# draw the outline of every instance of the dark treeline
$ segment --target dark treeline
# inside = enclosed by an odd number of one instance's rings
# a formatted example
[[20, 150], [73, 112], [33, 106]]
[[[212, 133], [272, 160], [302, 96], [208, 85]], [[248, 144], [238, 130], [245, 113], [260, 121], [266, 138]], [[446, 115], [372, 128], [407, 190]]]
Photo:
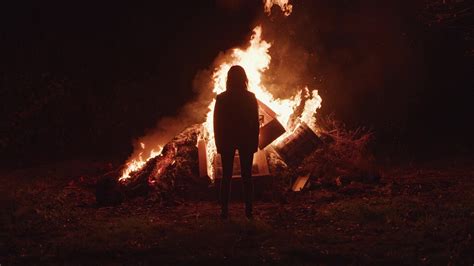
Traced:
[[[176, 113], [181, 106], [195, 97], [192, 86], [194, 77], [199, 70], [209, 67], [218, 53], [245, 42], [256, 20], [262, 16], [260, 1], [207, 0], [185, 6], [181, 3], [120, 5], [55, 3], [13, 4], [1, 8], [1, 31], [0, 96], [2, 100], [0, 138], [0, 153], [3, 167], [14, 167], [47, 161], [81, 157], [98, 157], [122, 160], [130, 154], [132, 140], [154, 126], [159, 117]], [[301, 40], [303, 47], [308, 53], [307, 66], [316, 78], [312, 85], [319, 88], [324, 101], [323, 114], [334, 113], [336, 118], [352, 127], [364, 125], [376, 131], [378, 150], [419, 157], [464, 153], [472, 150], [471, 99], [473, 64], [472, 48], [467, 30], [436, 19], [440, 6], [429, 7], [415, 1], [388, 1], [383, 5], [376, 1], [328, 1], [295, 3], [294, 16], [287, 19], [300, 37], [305, 30], [298, 25], [314, 25]], [[473, 25], [473, 15], [455, 21], [456, 25]], [[285, 23], [277, 18], [270, 23]], [[364, 56], [364, 51], [375, 56]], [[272, 30], [266, 34], [272, 38]]]

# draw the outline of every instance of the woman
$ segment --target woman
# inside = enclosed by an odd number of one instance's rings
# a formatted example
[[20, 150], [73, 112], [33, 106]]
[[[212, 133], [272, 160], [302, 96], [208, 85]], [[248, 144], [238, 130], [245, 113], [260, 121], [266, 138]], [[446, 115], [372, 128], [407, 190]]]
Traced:
[[221, 217], [225, 220], [228, 216], [228, 205], [235, 151], [238, 150], [240, 159], [241, 173], [244, 185], [245, 211], [247, 218], [252, 219], [252, 205], [253, 191], [252, 174], [251, 172], [254, 153], [257, 151], [258, 145], [259, 128], [258, 105], [255, 95], [247, 90], [248, 84], [248, 80], [244, 69], [241, 66], [233, 65], [228, 72], [226, 87], [226, 91], [218, 95], [217, 94], [214, 112], [214, 130], [217, 152], [221, 155], [223, 172], [223, 177], [221, 183]]

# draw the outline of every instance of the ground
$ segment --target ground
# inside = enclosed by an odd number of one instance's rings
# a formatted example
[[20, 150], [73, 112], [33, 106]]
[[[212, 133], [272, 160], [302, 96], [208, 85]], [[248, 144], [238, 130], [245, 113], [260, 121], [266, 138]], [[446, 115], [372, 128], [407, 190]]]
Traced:
[[352, 183], [344, 187], [327, 188], [276, 196], [273, 200], [257, 201], [255, 220], [247, 221], [244, 217], [242, 203], [235, 202], [231, 204], [230, 221], [219, 220], [219, 208], [214, 201], [177, 200], [163, 205], [152, 197], [130, 199], [118, 206], [101, 207], [95, 206], [93, 185], [88, 185], [88, 180], [103, 170], [102, 163], [77, 161], [13, 171], [2, 171], [1, 192], [0, 265], [21, 264], [201, 264], [273, 264], [288, 265], [381, 264], [432, 264], [473, 265], [474, 258], [474, 164], [463, 159], [421, 164], [408, 164], [384, 167], [382, 181], [377, 184]]

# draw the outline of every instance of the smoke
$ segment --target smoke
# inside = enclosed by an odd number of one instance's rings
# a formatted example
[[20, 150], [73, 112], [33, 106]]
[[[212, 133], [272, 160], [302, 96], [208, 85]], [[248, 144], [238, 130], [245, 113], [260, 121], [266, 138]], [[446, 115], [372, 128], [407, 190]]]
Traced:
[[[142, 137], [134, 141], [134, 153], [130, 156], [129, 161], [136, 159], [140, 157], [147, 158], [159, 150], [176, 135], [190, 125], [203, 123], [209, 110], [209, 106], [215, 96], [212, 90], [213, 83], [212, 76], [215, 68], [223, 62], [228, 61], [233, 51], [228, 51], [219, 53], [210, 68], [198, 71], [193, 82], [193, 89], [196, 96], [194, 100], [186, 104], [178, 111], [177, 115], [161, 118], [153, 129], [149, 131]], [[272, 59], [271, 72], [265, 73], [264, 78], [264, 82], [269, 90], [273, 92], [277, 98], [288, 98], [294, 96], [305, 87], [303, 75], [307, 72], [305, 65], [300, 62], [307, 60], [308, 56], [304, 50], [295, 48], [289, 41], [283, 41], [277, 48], [273, 48], [272, 55], [276, 55]], [[293, 10], [293, 6], [286, 0], [263, 0], [264, 10], [267, 15], [271, 15], [272, 8], [275, 4], [280, 7], [281, 11], [285, 16], [289, 16]], [[241, 5], [239, 1], [218, 1], [219, 4], [229, 8], [236, 9]], [[264, 27], [264, 31], [268, 30], [270, 34], [275, 32], [276, 28], [270, 23]]]
[[193, 82], [193, 90], [196, 96], [192, 101], [186, 104], [178, 111], [177, 115], [164, 117], [158, 120], [155, 127], [147, 132], [144, 136], [133, 141], [134, 150], [133, 154], [128, 158], [128, 162], [146, 159], [154, 155], [168, 142], [175, 136], [188, 127], [195, 124], [201, 124], [205, 122], [206, 116], [209, 111], [209, 105], [216, 96], [212, 89], [213, 85], [212, 79], [215, 68], [224, 62], [228, 60], [231, 55], [231, 51], [219, 53], [213, 63], [209, 68], [198, 71], [195, 76]]
[[[312, 1], [303, 1], [294, 7], [286, 1], [271, 1], [267, 0], [263, 2], [267, 16], [262, 15], [258, 22], [263, 28], [263, 39], [271, 43], [270, 54], [272, 58], [269, 68], [262, 76], [262, 82], [275, 98], [287, 99], [308, 88], [308, 96], [314, 95], [314, 90], [319, 90], [330, 110], [336, 112], [348, 107], [357, 108], [357, 94], [382, 85], [388, 66], [392, 70], [400, 66], [400, 57], [395, 53], [386, 53], [387, 50], [398, 48], [396, 43], [390, 42], [397, 22], [385, 23], [383, 30], [372, 26], [370, 16], [359, 19], [359, 24], [353, 24], [360, 16], [356, 7], [342, 3], [332, 4], [328, 2], [316, 3]], [[215, 96], [212, 91], [212, 77], [215, 67], [227, 60], [231, 52], [219, 54], [210, 68], [199, 71], [194, 78], [193, 87], [196, 96], [193, 101], [183, 106], [176, 116], [161, 118], [155, 128], [136, 141], [133, 158], [141, 154], [145, 157], [167, 142], [182, 130], [191, 125], [205, 122], [209, 106]], [[381, 8], [366, 9], [364, 15], [384, 16], [389, 9]], [[310, 109], [303, 111], [306, 116], [311, 115]], [[394, 17], [388, 17], [384, 20], [392, 21]], [[390, 66], [382, 64], [391, 60]], [[383, 45], [379, 43], [377, 37], [381, 38]], [[294, 15], [287, 16], [292, 10]], [[369, 53], [365, 48], [372, 49]], [[398, 55], [403, 50], [399, 48]], [[384, 29], [391, 29], [386, 33]], [[312, 106], [304, 102], [303, 105]], [[342, 19], [339, 14], [345, 15]]]
[[194, 100], [186, 104], [178, 111], [177, 115], [164, 117], [158, 120], [155, 127], [147, 132], [144, 136], [134, 141], [134, 153], [130, 156], [129, 161], [140, 157], [147, 158], [151, 155], [159, 150], [175, 136], [189, 126], [196, 124], [202, 124], [205, 120], [205, 116], [209, 110], [208, 108], [214, 96], [212, 92], [212, 84], [211, 80], [212, 72], [207, 69], [198, 72], [193, 82], [193, 89], [196, 95]]
[[[203, 123], [209, 110], [209, 106], [215, 96], [212, 90], [213, 83], [212, 79], [215, 68], [228, 60], [233, 51], [229, 50], [226, 52], [221, 52], [216, 58], [210, 68], [198, 71], [193, 82], [193, 89], [196, 96], [193, 100], [182, 107], [175, 116], [170, 116], [162, 118], [158, 121], [154, 129], [150, 130], [142, 137], [134, 141], [134, 151], [128, 160], [130, 161], [142, 158], [146, 159], [158, 151], [176, 135], [190, 125]], [[273, 46], [270, 52], [272, 56], [272, 63], [270, 67], [271, 71], [267, 71], [263, 76], [263, 81], [267, 88], [278, 98], [289, 98], [299, 93], [308, 85], [307, 81], [307, 70], [305, 62], [309, 59], [309, 55], [305, 50], [295, 46], [295, 43], [288, 39], [285, 33], [289, 29], [284, 29], [284, 33], [282, 38], [282, 32], [279, 32], [279, 24], [283, 24], [287, 22], [274, 23], [270, 22], [263, 26], [264, 34], [268, 31], [267, 36], [274, 37], [274, 43], [278, 43], [278, 46]], [[287, 0], [265, 0], [263, 3], [265, 12], [268, 16], [275, 17], [285, 17], [291, 14], [293, 7]], [[223, 5], [229, 8], [236, 8], [240, 6], [239, 1], [219, 1], [220, 5]], [[279, 7], [280, 12], [271, 13], [272, 9], [275, 5]], [[263, 16], [259, 23], [265, 23]]]
[[311, 90], [318, 89], [325, 102], [322, 109], [324, 114], [334, 113], [338, 119], [342, 120], [353, 126], [363, 124], [383, 127], [386, 119], [381, 116], [380, 110], [386, 111], [395, 118], [409, 115], [409, 108], [400, 108], [400, 104], [407, 105], [407, 99], [415, 98], [421, 87], [419, 83], [423, 59], [422, 46], [414, 42], [416, 28], [408, 27], [403, 18], [411, 13], [411, 5], [406, 1], [387, 1], [382, 5], [378, 5], [371, 1], [317, 1], [303, 0], [294, 5], [292, 16], [284, 17], [279, 10], [274, 7], [270, 16], [263, 16], [260, 20], [263, 26], [263, 38], [272, 44], [270, 51], [272, 59], [269, 69], [263, 76], [263, 82], [277, 97], [284, 98], [294, 94], [306, 86]]
[[[308, 63], [311, 59], [312, 55], [297, 43], [287, 38], [276, 37], [275, 39], [270, 38], [272, 41], [272, 47], [270, 48], [270, 52], [272, 59], [270, 66], [263, 76], [263, 81], [266, 86], [273, 94], [277, 98], [288, 98], [295, 95], [305, 87], [307, 86], [311, 89], [315, 89], [313, 78], [309, 70]], [[271, 33], [272, 27], [265, 26], [264, 38], [267, 38], [265, 33]]]
[[[318, 90], [324, 100], [323, 113], [334, 113], [338, 120], [342, 120], [350, 126], [363, 124], [389, 130], [400, 125], [387, 125], [387, 121], [396, 121], [398, 117], [408, 117], [415, 107], [406, 100], [415, 98], [421, 87], [419, 75], [423, 60], [423, 46], [414, 42], [417, 32], [403, 17], [412, 17], [409, 1], [387, 1], [382, 4], [375, 4], [371, 1], [339, 1], [327, 0], [323, 1], [301, 0], [294, 6], [287, 1], [273, 0], [263, 0], [264, 10], [267, 16], [263, 15], [256, 21], [263, 26], [263, 39], [271, 43], [270, 54], [272, 58], [269, 69], [262, 75], [262, 81], [267, 89], [277, 98], [287, 98], [296, 95], [307, 86], [309, 90], [308, 95], [313, 95], [313, 90]], [[212, 92], [212, 75], [215, 67], [228, 57], [229, 53], [221, 53], [210, 68], [198, 72], [194, 79], [195, 100], [185, 105], [179, 112], [177, 116], [160, 119], [155, 129], [136, 141], [134, 157], [141, 152], [148, 153], [158, 145], [163, 145], [187, 126], [204, 122], [208, 107], [214, 96]], [[230, 10], [241, 10], [244, 4], [236, 0], [220, 0]], [[145, 143], [145, 150], [141, 149], [140, 143]], [[310, 114], [304, 110], [305, 115]]]

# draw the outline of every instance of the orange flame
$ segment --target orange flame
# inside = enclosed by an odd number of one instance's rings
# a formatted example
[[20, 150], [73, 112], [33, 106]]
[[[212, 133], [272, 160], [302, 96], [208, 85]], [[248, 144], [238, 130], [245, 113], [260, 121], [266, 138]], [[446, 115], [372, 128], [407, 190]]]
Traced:
[[120, 178], [119, 177], [119, 181], [125, 181], [130, 178], [130, 174], [141, 169], [146, 163], [146, 162], [155, 157], [161, 154], [161, 152], [163, 148], [162, 146], [157, 146], [156, 149], [157, 150], [153, 149], [149, 152], [148, 153], [145, 158], [143, 154], [145, 149], [146, 148], [145, 143], [141, 142], [140, 145], [141, 150], [138, 150], [140, 151], [133, 153], [137, 155], [133, 155], [129, 158], [125, 168], [122, 172], [122, 174]]
[[[250, 46], [245, 49], [233, 48], [230, 58], [215, 69], [213, 76], [214, 85], [213, 92], [217, 94], [225, 91], [227, 73], [231, 66], [236, 65], [240, 65], [245, 69], [249, 82], [249, 91], [253, 92], [259, 100], [271, 108], [277, 115], [277, 120], [289, 131], [293, 130], [289, 126], [289, 121], [296, 108], [301, 104], [302, 98], [302, 90], [296, 95], [288, 99], [275, 99], [273, 96], [262, 83], [262, 75], [269, 67], [271, 59], [269, 52], [271, 44], [261, 39], [262, 30], [262, 26], [257, 26], [250, 40]], [[207, 147], [208, 174], [213, 180], [213, 162], [216, 149], [214, 141], [213, 124], [213, 112], [215, 103], [215, 99], [210, 105], [206, 121], [203, 125], [203, 133], [200, 137], [206, 141]], [[316, 90], [309, 94], [308, 88], [305, 88], [306, 98], [304, 109], [299, 119], [307, 123], [315, 131], [315, 119], [314, 115], [316, 111], [321, 105], [321, 98]], [[288, 133], [275, 140], [278, 141], [284, 138]]]

